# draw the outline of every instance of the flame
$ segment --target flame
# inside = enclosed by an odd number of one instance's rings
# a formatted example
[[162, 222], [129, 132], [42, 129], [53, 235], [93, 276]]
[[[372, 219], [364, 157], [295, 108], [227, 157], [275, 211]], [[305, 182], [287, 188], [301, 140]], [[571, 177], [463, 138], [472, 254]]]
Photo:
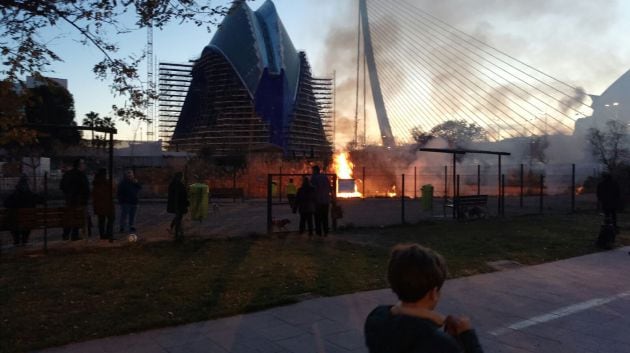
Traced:
[[[333, 166], [338, 179], [354, 179], [353, 176], [352, 169], [354, 165], [349, 161], [347, 152], [340, 152], [334, 156], [334, 162]], [[356, 181], [354, 187], [354, 192], [348, 193], [342, 193], [338, 192], [337, 195], [338, 198], [351, 198], [362, 197], [363, 195], [358, 191]], [[339, 190], [339, 187], [337, 183], [337, 190]]]
[[397, 196], [396, 190], [396, 186], [394, 185], [393, 185], [391, 190], [387, 192], [387, 196], [391, 198], [393, 198]]
[[575, 195], [579, 195], [583, 194], [584, 190], [584, 187], [582, 186], [578, 186], [580, 187], [577, 187], [575, 191]]

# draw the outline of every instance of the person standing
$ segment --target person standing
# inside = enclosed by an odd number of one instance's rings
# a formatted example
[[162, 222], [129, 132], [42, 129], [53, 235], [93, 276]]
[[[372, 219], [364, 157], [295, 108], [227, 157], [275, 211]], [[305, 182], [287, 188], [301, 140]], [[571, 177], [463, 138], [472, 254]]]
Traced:
[[100, 239], [112, 239], [113, 235], [114, 210], [113, 195], [110, 181], [107, 178], [107, 171], [104, 167], [98, 170], [93, 181], [92, 196], [94, 213], [97, 217], [98, 223], [98, 227]]
[[[73, 168], [64, 174], [60, 183], [60, 188], [64, 195], [66, 208], [81, 208], [84, 213], [84, 219], [87, 219], [87, 205], [90, 192], [88, 179], [85, 173], [85, 163], [83, 159], [78, 159], [73, 162]], [[70, 236], [73, 241], [79, 240], [79, 227], [63, 228], [63, 239], [68, 240]]]
[[189, 204], [188, 195], [186, 188], [183, 182], [183, 172], [176, 172], [169, 186], [168, 193], [167, 208], [167, 212], [175, 215], [175, 216], [170, 225], [169, 232], [175, 231], [175, 239], [180, 242], [183, 238], [182, 221], [183, 217], [188, 211]]
[[138, 204], [138, 194], [141, 189], [141, 187], [132, 170], [127, 170], [124, 177], [118, 185], [117, 195], [119, 203], [121, 207], [121, 215], [119, 232], [122, 233], [125, 231], [125, 223], [127, 223], [130, 232], [135, 232], [135, 220]]
[[24, 174], [19, 180], [14, 191], [4, 200], [4, 207], [7, 208], [7, 223], [14, 240], [14, 245], [23, 245], [27, 244], [31, 230], [26, 227], [18, 227], [17, 222], [18, 210], [25, 208], [32, 208], [36, 207], [36, 204], [42, 202], [41, 198], [32, 192], [28, 184], [28, 179]]
[[316, 204], [315, 213], [315, 224], [316, 234], [319, 236], [327, 236], [329, 231], [328, 218], [329, 208], [331, 193], [331, 186], [328, 177], [320, 173], [320, 167], [316, 165], [312, 167], [313, 174], [311, 178], [311, 183], [315, 190], [315, 200]]
[[290, 178], [288, 184], [286, 185], [286, 189], [287, 199], [292, 210], [294, 214], [296, 211], [296, 200], [297, 188], [295, 184], [294, 183], [292, 178]]
[[309, 177], [303, 177], [302, 185], [297, 191], [295, 206], [299, 213], [300, 217], [299, 230], [299, 235], [303, 234], [306, 224], [308, 227], [308, 234], [310, 238], [313, 234], [313, 218], [316, 206], [315, 203], [315, 191], [308, 178]]
[[597, 184], [597, 198], [604, 212], [606, 220], [611, 222], [615, 229], [617, 229], [617, 217], [616, 212], [620, 202], [620, 189], [619, 184], [615, 181], [610, 173], [604, 173], [602, 181]]

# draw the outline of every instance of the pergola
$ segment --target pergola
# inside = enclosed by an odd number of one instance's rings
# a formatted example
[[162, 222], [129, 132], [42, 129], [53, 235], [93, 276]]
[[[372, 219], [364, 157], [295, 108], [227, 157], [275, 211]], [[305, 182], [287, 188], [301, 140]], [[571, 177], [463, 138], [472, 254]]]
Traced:
[[[456, 198], [457, 180], [457, 174], [456, 159], [457, 155], [474, 154], [496, 155], [498, 159], [498, 214], [502, 214], [503, 209], [502, 188], [503, 184], [502, 179], [502, 156], [510, 156], [511, 154], [507, 152], [478, 150], [460, 149], [449, 149], [427, 148], [420, 148], [417, 150], [424, 152], [445, 153], [452, 154], [453, 176], [453, 197]], [[456, 217], [456, 211], [453, 207], [453, 217]]]

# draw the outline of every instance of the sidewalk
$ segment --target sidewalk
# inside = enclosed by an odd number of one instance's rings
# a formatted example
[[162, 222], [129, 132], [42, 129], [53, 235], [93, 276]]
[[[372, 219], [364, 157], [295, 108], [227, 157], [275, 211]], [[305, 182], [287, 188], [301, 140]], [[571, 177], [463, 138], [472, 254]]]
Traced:
[[[630, 353], [630, 246], [616, 250], [535, 266], [451, 280], [447, 281], [443, 290], [443, 298], [438, 310], [444, 313], [466, 314], [471, 316], [486, 352], [535, 353], [574, 353], [585, 352]], [[362, 330], [365, 317], [376, 305], [394, 302], [394, 297], [388, 289], [327, 298], [322, 298], [251, 314], [116, 337], [112, 337], [45, 350], [40, 352], [96, 353], [125, 352], [133, 353], [260, 352], [276, 353], [343, 352], [366, 352]]]

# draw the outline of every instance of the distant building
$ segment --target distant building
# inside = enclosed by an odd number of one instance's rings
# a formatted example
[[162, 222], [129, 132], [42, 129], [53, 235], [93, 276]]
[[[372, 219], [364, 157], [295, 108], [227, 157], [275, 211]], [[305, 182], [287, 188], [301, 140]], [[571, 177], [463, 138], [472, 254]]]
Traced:
[[[43, 83], [41, 79], [39, 79], [35, 78], [31, 76], [27, 76], [26, 85], [27, 88], [33, 88], [46, 84], [44, 81]], [[50, 80], [56, 83], [67, 90], [68, 90], [68, 81], [67, 79], [48, 77], [44, 77], [45, 79]]]
[[326, 118], [323, 112], [327, 104], [316, 97], [330, 97], [332, 90], [331, 80], [313, 78], [305, 53], [296, 50], [279, 17], [272, 1], [268, 0], [256, 11], [252, 11], [245, 1], [236, 1], [211, 41], [204, 49], [192, 70], [192, 80], [170, 143], [171, 148], [194, 152], [205, 149], [217, 155], [242, 154], [263, 150], [275, 149], [283, 152], [285, 156], [312, 156], [316, 158], [330, 155], [333, 149], [326, 135]]
[[601, 129], [605, 127], [605, 123], [610, 120], [619, 120], [630, 124], [630, 69], [619, 78], [599, 96], [591, 95], [593, 112], [591, 116], [576, 120], [575, 128], [575, 134], [580, 135], [586, 134], [588, 130], [593, 127], [597, 127]]

